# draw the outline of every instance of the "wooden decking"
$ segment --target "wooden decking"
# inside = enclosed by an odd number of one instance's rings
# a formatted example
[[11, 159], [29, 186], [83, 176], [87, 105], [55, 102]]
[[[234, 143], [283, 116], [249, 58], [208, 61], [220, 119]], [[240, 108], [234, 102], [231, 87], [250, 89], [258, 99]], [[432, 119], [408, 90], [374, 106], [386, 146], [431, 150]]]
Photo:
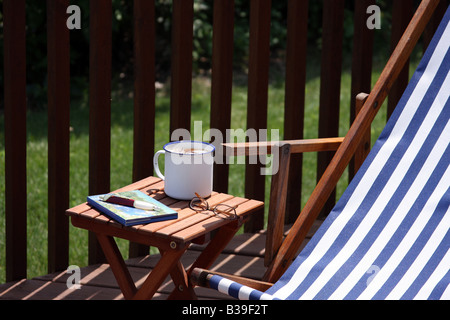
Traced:
[[[105, 300], [124, 299], [108, 264], [100, 264], [81, 268], [80, 289], [68, 289], [67, 280], [72, 275], [65, 272], [66, 271], [41, 276], [31, 279], [25, 279], [0, 285], [0, 299], [21, 300]], [[265, 268], [263, 263], [264, 259], [265, 232], [253, 234], [241, 234], [236, 236], [218, 258], [212, 269], [216, 271], [228, 273], [246, 277], [255, 278], [264, 274]], [[155, 265], [159, 258], [158, 254], [126, 260], [126, 263], [135, 282], [138, 287]], [[231, 299], [213, 290], [202, 288], [195, 288], [199, 299]], [[200, 253], [202, 246], [192, 245], [182, 259], [183, 266], [188, 267]], [[174, 287], [169, 276], [155, 295], [153, 299], [166, 299]], [[320, 223], [316, 223], [308, 236], [308, 240]]]

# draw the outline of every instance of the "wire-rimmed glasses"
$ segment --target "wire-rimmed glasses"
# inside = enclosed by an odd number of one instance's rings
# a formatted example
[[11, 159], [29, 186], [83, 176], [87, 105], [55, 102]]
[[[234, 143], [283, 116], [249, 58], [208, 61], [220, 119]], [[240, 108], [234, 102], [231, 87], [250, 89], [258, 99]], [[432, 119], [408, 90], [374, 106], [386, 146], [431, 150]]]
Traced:
[[218, 204], [212, 207], [210, 207], [207, 201], [196, 193], [195, 192], [196, 196], [190, 202], [189, 207], [193, 210], [197, 212], [209, 211], [214, 213], [215, 215], [220, 217], [224, 219], [233, 220], [238, 219], [236, 211], [236, 206], [232, 206], [225, 204]]

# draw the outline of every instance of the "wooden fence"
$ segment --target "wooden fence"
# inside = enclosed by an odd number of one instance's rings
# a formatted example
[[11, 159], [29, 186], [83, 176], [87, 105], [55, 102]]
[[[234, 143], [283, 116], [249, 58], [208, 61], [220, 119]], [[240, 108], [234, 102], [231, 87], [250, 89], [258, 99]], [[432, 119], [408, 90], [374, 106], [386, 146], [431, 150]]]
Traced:
[[[27, 201], [17, 201], [17, 195], [27, 194], [26, 174], [26, 77], [25, 0], [3, 0], [5, 141], [6, 227], [6, 280], [10, 281], [26, 277], [27, 261]], [[66, 27], [68, 0], [47, 0], [48, 86], [48, 272], [63, 270], [68, 267], [69, 245], [68, 218], [63, 214], [69, 205], [69, 125], [70, 87], [70, 30]], [[89, 120], [89, 194], [110, 192], [111, 62], [112, 0], [107, 0], [90, 1]], [[134, 97], [134, 132], [133, 181], [153, 174], [152, 161], [155, 136], [155, 3], [148, 0], [134, 0], [134, 60], [135, 64]], [[303, 137], [308, 19], [308, 1], [289, 0], [288, 5], [286, 59], [284, 139], [299, 139]], [[340, 81], [342, 66], [344, 11], [345, 0], [324, 0], [323, 10], [319, 137], [338, 136], [338, 115], [340, 106]], [[194, 0], [172, 0], [172, 31], [170, 132], [178, 128], [190, 129]], [[250, 0], [250, 36], [249, 43], [247, 128], [267, 129], [269, 67], [270, 51], [271, 0]], [[231, 112], [233, 43], [235, 9], [233, 0], [214, 0], [211, 106], [210, 126], [223, 132], [231, 126]], [[369, 92], [371, 87], [372, 52], [374, 31], [366, 27], [368, 5], [376, 4], [374, 0], [355, 0], [354, 5], [354, 29], [352, 65], [352, 97], [361, 92]], [[395, 45], [415, 9], [416, 2], [412, 0], [395, 0], [393, 5], [391, 46]], [[301, 157], [292, 160], [290, 192], [287, 221], [291, 222], [300, 211], [301, 173]], [[247, 164], [245, 179], [245, 191], [247, 198], [264, 199], [264, 176], [259, 175], [259, 166]], [[228, 167], [223, 163], [215, 168], [214, 187], [217, 191], [228, 191]], [[408, 80], [408, 73], [406, 69], [389, 98], [389, 106], [395, 105]], [[448, 2], [442, 2], [424, 38], [427, 43]], [[89, 263], [101, 261], [101, 253], [95, 241], [89, 240]], [[246, 225], [246, 231], [256, 231], [264, 226], [263, 215], [259, 214]], [[318, 156], [318, 175], [322, 172], [330, 158], [330, 153]], [[138, 255], [143, 253], [139, 247], [134, 247], [129, 254]], [[353, 117], [355, 106], [352, 98], [351, 107]]]

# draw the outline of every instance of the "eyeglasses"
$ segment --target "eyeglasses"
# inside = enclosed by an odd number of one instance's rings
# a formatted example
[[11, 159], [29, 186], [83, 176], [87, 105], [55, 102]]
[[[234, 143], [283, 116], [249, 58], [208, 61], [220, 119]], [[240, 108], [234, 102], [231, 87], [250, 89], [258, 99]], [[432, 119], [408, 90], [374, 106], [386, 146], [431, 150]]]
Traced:
[[217, 204], [216, 206], [210, 207], [207, 201], [196, 193], [195, 192], [196, 196], [190, 202], [189, 207], [193, 210], [197, 212], [209, 211], [214, 213], [215, 215], [220, 217], [224, 219], [233, 220], [238, 219], [236, 211], [237, 206], [230, 206], [226, 204]]

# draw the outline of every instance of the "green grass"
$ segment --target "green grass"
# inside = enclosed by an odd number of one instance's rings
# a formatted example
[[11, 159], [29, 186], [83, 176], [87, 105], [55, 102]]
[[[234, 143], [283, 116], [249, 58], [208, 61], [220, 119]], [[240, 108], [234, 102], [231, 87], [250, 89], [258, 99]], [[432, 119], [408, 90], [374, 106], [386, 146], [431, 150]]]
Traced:
[[[27, 114], [27, 199], [28, 215], [27, 219], [28, 245], [28, 278], [47, 273], [47, 116], [46, 111], [34, 111]], [[127, 87], [115, 84], [113, 89], [112, 102], [112, 118], [111, 139], [116, 142], [111, 151], [111, 190], [132, 182], [133, 99]], [[72, 101], [71, 114], [70, 151], [70, 207], [85, 201], [88, 191], [88, 112], [87, 93], [84, 98], [77, 101]], [[317, 69], [309, 70], [306, 91], [305, 122], [304, 138], [316, 138], [318, 130], [318, 113], [320, 82]], [[193, 81], [191, 128], [196, 121], [202, 121], [202, 131], [209, 129], [210, 81], [206, 78], [197, 78]], [[4, 120], [3, 111], [0, 116], [0, 283], [5, 282], [5, 179]], [[169, 89], [165, 88], [157, 90], [156, 105], [156, 126], [155, 149], [159, 150], [169, 139]], [[283, 134], [284, 85], [281, 81], [270, 84], [269, 92], [268, 129], [280, 129], [280, 138]], [[70, 250], [69, 263], [81, 266], [87, 265], [87, 232], [70, 226]], [[247, 88], [243, 85], [235, 85], [233, 89], [232, 106], [232, 129], [246, 129]], [[302, 207], [316, 184], [316, 154], [305, 154], [303, 168]], [[349, 115], [348, 106], [350, 102], [350, 73], [347, 71], [342, 74], [341, 94], [340, 135], [344, 135], [349, 128]], [[230, 165], [229, 192], [239, 196], [244, 196], [244, 164]], [[385, 106], [383, 106], [372, 127], [372, 138], [376, 139], [385, 123]], [[345, 173], [337, 187], [337, 196], [341, 195], [347, 184], [347, 177]], [[128, 256], [128, 242], [119, 240], [119, 246], [124, 256]], [[270, 183], [270, 176], [266, 178], [266, 200], [268, 195]], [[374, 71], [372, 84], [378, 79], [379, 73]]]

